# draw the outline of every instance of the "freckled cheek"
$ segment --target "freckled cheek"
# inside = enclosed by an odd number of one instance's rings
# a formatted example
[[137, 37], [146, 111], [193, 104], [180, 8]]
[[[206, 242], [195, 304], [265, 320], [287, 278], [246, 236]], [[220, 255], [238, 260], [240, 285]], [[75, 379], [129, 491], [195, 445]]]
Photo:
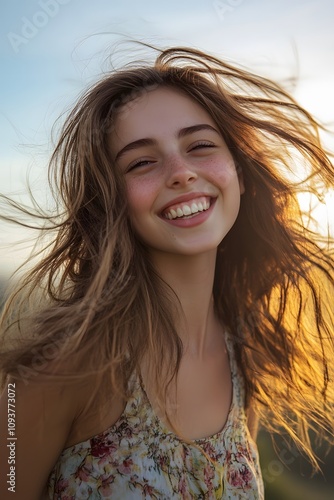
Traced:
[[135, 216], [139, 214], [143, 214], [152, 211], [153, 205], [155, 198], [155, 186], [149, 180], [146, 182], [129, 182], [127, 185], [127, 196], [130, 214], [133, 214]]
[[237, 182], [237, 174], [236, 170], [235, 165], [232, 159], [227, 159], [222, 163], [221, 159], [218, 161], [213, 161], [210, 167], [209, 172], [213, 183], [214, 183], [223, 189], [227, 187], [232, 183]]

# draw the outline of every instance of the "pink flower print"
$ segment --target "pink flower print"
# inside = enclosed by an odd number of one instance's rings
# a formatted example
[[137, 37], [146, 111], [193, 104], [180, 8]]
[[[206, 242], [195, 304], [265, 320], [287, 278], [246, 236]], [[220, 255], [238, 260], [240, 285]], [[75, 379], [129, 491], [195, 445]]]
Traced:
[[216, 451], [213, 445], [208, 441], [209, 442], [204, 442], [201, 446], [206, 454], [211, 458], [211, 459], [216, 460]]
[[87, 482], [91, 476], [92, 474], [92, 465], [84, 461], [83, 461], [81, 465], [80, 465], [75, 473], [75, 478], [80, 480], [82, 482]]
[[91, 455], [94, 457], [101, 458], [105, 458], [111, 454], [111, 453], [117, 449], [116, 445], [112, 442], [106, 441], [102, 438], [98, 436], [96, 437], [95, 437], [90, 440], [91, 450]]
[[122, 422], [117, 429], [117, 434], [121, 439], [121, 437], [132, 438], [133, 436], [133, 431], [131, 427], [129, 426], [128, 422]]
[[204, 470], [204, 475], [206, 484], [213, 479], [214, 475], [214, 473], [213, 468], [209, 465], [211, 464], [207, 464]]
[[67, 488], [69, 484], [68, 480], [67, 479], [63, 479], [62, 476], [61, 476], [59, 480], [56, 482], [55, 489], [55, 493], [59, 494], [58, 495], [64, 492]]
[[185, 476], [182, 476], [179, 481], [178, 486], [178, 492], [181, 498], [182, 495], [182, 500], [191, 500], [194, 498], [190, 491], [189, 490], [188, 482], [186, 481]]
[[124, 475], [127, 475], [131, 473], [132, 468], [133, 464], [133, 460], [131, 459], [127, 459], [129, 460], [124, 460], [122, 464], [120, 464], [117, 470], [118, 470], [118, 472]]
[[236, 463], [230, 464], [229, 469], [227, 475], [227, 479], [230, 484], [235, 487], [245, 489], [243, 490], [251, 488], [252, 475], [249, 469], [246, 464]]
[[187, 484], [184, 476], [183, 475], [179, 481], [178, 487], [179, 493], [180, 493], [184, 496], [186, 494], [187, 490]]
[[214, 471], [210, 464], [207, 464], [204, 470], [204, 481], [206, 486], [207, 486], [209, 494], [210, 492], [211, 494], [213, 490], [213, 486], [212, 481], [214, 477]]
[[160, 455], [157, 462], [161, 470], [165, 470], [166, 471], [168, 467], [169, 461], [168, 456], [166, 455]]
[[148, 480], [144, 478], [143, 477], [143, 481], [137, 481], [138, 477], [139, 476], [135, 475], [130, 477], [130, 483], [134, 488], [139, 489], [140, 489], [144, 496], [148, 495], [151, 498], [158, 498], [156, 494], [157, 494], [157, 492], [154, 487], [148, 484]]
[[113, 492], [112, 484], [114, 483], [115, 477], [114, 475], [104, 475], [100, 477], [101, 485], [99, 488], [99, 491], [102, 495], [103, 498], [108, 497], [106, 496], [110, 497]]
[[129, 483], [134, 486], [136, 486], [138, 478], [138, 476], [136, 475], [132, 475], [130, 478]]
[[251, 457], [248, 449], [245, 447], [240, 443], [237, 446], [237, 451], [236, 456], [235, 454], [237, 460], [243, 461], [246, 456], [247, 459], [251, 459]]
[[148, 484], [144, 484], [143, 487], [143, 492], [146, 496], [147, 495], [153, 496], [155, 492], [154, 488]]

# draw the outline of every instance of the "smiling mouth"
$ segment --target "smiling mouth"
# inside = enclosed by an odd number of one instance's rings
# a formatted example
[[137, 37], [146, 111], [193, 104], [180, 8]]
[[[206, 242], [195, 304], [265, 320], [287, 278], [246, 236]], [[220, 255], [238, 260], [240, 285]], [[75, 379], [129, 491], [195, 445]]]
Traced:
[[205, 211], [209, 209], [213, 200], [210, 196], [202, 196], [186, 202], [172, 205], [162, 212], [162, 216], [170, 220], [177, 219], [181, 219], [191, 218], [195, 216], [200, 212]]

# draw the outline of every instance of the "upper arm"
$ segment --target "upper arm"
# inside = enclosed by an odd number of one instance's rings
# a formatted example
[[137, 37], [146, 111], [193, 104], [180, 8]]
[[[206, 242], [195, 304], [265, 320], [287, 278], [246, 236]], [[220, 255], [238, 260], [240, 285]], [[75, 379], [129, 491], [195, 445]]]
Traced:
[[[13, 498], [13, 493], [7, 489], [10, 487], [9, 478], [10, 467], [15, 467], [15, 484], [16, 498], [23, 498], [27, 500], [35, 500], [40, 498], [47, 479], [57, 459], [64, 447], [75, 413], [74, 403], [69, 390], [59, 384], [55, 385], [30, 381], [27, 385], [24, 381], [12, 382], [9, 393], [7, 385], [0, 399], [0, 428], [1, 444], [0, 469], [2, 477], [0, 483], [0, 497], [4, 500]], [[9, 429], [8, 420], [8, 412], [12, 413], [13, 420], [15, 412], [15, 436], [9, 435], [14, 429], [12, 421]]]

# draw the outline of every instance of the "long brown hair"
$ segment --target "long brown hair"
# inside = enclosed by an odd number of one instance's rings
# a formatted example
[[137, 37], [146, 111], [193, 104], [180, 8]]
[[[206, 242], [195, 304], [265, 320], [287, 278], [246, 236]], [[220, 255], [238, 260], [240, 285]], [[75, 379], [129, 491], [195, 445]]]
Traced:
[[[48, 216], [44, 232], [53, 231], [54, 237], [46, 252], [8, 302], [3, 315], [3, 326], [6, 341], [0, 357], [3, 374], [28, 380], [50, 369], [69, 378], [95, 376], [100, 380], [109, 372], [113, 389], [124, 395], [129, 377], [135, 369], [139, 370], [145, 352], [152, 361], [152, 369], [159, 380], [162, 360], [170, 369], [160, 388], [162, 398], [166, 393], [166, 387], [178, 370], [182, 353], [182, 344], [173, 323], [175, 298], [149, 261], [146, 249], [133, 232], [128, 219], [124, 179], [112, 161], [109, 146], [119, 109], [130, 112], [136, 97], [162, 85], [181, 90], [205, 108], [215, 121], [230, 150], [238, 170], [242, 171], [245, 187], [237, 220], [218, 248], [214, 289], [214, 298], [217, 315], [233, 336], [237, 359], [245, 381], [247, 398], [246, 404], [256, 404], [262, 423], [270, 429], [284, 428], [317, 465], [307, 436], [310, 428], [332, 432], [334, 398], [331, 360], [333, 351], [333, 315], [330, 302], [334, 288], [334, 263], [331, 242], [308, 228], [298, 204], [297, 192], [318, 193], [334, 185], [334, 171], [329, 154], [324, 151], [319, 138], [319, 124], [282, 88], [270, 80], [256, 76], [199, 51], [185, 48], [172, 48], [160, 52], [152, 66], [143, 63], [109, 73], [81, 97], [67, 118], [50, 163], [50, 180], [58, 204], [56, 216]], [[303, 164], [305, 179], [296, 181], [296, 171]], [[27, 324], [32, 335], [21, 334]], [[28, 304], [33, 300], [32, 313]]]

